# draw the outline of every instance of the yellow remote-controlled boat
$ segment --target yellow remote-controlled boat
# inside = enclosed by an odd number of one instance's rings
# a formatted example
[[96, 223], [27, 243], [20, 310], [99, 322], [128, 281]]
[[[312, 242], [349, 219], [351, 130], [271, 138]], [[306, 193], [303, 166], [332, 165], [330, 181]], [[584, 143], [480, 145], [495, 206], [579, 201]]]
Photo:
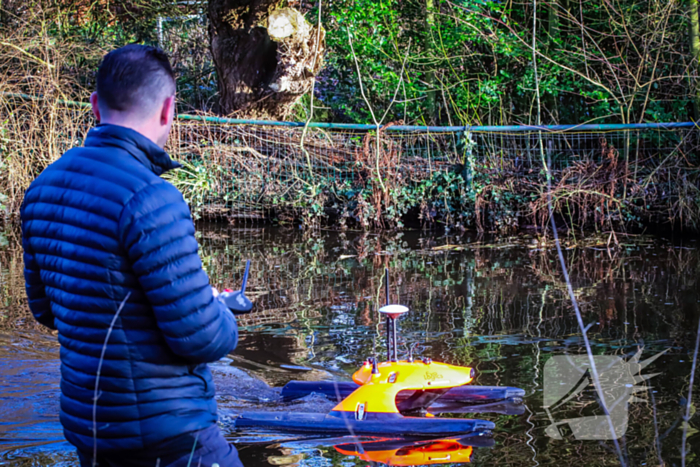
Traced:
[[387, 321], [387, 361], [382, 362], [370, 357], [353, 376], [353, 383], [321, 382], [290, 382], [282, 391], [282, 398], [290, 400], [317, 392], [339, 401], [329, 414], [305, 413], [252, 412], [243, 414], [234, 421], [237, 428], [262, 428], [285, 432], [329, 434], [421, 436], [432, 438], [468, 434], [486, 435], [495, 428], [494, 422], [476, 419], [455, 419], [435, 417], [429, 408], [436, 402], [446, 397], [448, 406], [458, 404], [476, 409], [470, 410], [450, 410], [450, 412], [481, 412], [522, 413], [521, 399], [525, 392], [520, 389], [507, 387], [481, 387], [469, 386], [475, 376], [475, 369], [434, 362], [429, 358], [414, 359], [411, 352], [404, 361], [398, 358], [396, 321], [410, 310], [402, 305], [389, 304], [388, 270], [386, 275], [387, 305], [378, 310]]

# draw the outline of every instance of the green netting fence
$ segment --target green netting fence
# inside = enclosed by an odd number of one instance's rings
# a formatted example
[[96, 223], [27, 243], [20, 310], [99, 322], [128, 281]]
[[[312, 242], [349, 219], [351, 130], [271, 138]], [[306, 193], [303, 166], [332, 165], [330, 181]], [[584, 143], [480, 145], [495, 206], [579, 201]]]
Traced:
[[671, 154], [689, 155], [697, 148], [697, 129], [693, 127], [640, 129], [622, 129], [611, 131], [498, 131], [462, 128], [458, 130], [447, 129], [381, 130], [379, 153], [376, 144], [376, 130], [361, 130], [308, 128], [302, 146], [303, 128], [242, 124], [220, 124], [180, 121], [176, 126], [178, 147], [173, 149], [174, 154], [185, 160], [203, 159], [215, 162], [227, 173], [236, 175], [239, 185], [222, 185], [222, 192], [241, 191], [241, 199], [265, 199], [274, 193], [274, 186], [321, 178], [335, 184], [354, 183], [377, 172], [384, 174], [397, 170], [409, 178], [423, 178], [435, 171], [443, 171], [467, 164], [469, 157], [496, 159], [501, 166], [526, 172], [543, 168], [539, 139], [541, 133], [546, 155], [551, 156], [553, 169], [561, 169], [584, 159], [599, 163], [620, 154], [633, 164], [656, 164]]

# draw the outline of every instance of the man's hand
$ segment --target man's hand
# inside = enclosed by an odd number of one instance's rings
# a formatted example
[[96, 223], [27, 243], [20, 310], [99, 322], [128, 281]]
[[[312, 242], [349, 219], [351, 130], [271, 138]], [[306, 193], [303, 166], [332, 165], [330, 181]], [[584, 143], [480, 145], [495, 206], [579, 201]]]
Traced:
[[214, 287], [212, 285], [212, 292], [214, 297], [217, 297], [219, 294], [218, 290]]

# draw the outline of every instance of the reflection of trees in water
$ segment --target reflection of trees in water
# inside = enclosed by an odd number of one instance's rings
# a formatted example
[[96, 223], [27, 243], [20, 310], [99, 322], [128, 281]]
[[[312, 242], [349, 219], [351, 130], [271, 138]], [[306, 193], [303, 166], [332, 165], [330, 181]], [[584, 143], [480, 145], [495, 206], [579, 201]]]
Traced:
[[48, 333], [50, 332], [34, 320], [28, 308], [24, 282], [22, 252], [21, 247], [16, 246], [8, 250], [0, 250], [0, 332], [7, 330], [24, 331], [36, 331]]
[[[376, 311], [384, 302], [382, 275], [385, 267], [389, 268], [392, 286], [391, 299], [409, 306], [414, 312], [402, 320], [402, 330], [418, 339], [429, 339], [431, 335], [463, 328], [472, 334], [520, 333], [555, 337], [577, 331], [560, 272], [552, 254], [525, 249], [526, 239], [508, 239], [504, 244], [511, 247], [499, 249], [497, 244], [481, 244], [463, 251], [431, 250], [437, 244], [444, 244], [445, 240], [420, 235], [382, 236], [364, 233], [313, 235], [269, 229], [203, 229], [201, 239], [203, 260], [214, 284], [221, 288], [238, 286], [245, 259], [251, 259], [253, 264], [248, 289], [256, 304], [255, 312], [239, 319], [242, 327], [293, 322], [297, 330], [326, 326], [341, 340], [344, 333], [332, 330], [351, 327], [374, 331], [379, 322]], [[625, 325], [628, 333], [669, 335], [679, 340], [692, 328], [698, 285], [698, 251], [669, 244], [651, 245], [647, 242], [610, 256], [604, 249], [582, 248], [567, 251], [567, 260], [585, 318], [600, 324], [591, 329], [613, 339]], [[22, 273], [21, 249], [16, 247], [0, 253], [0, 296], [3, 312], [0, 316], [0, 327], [37, 328], [27, 312]]]
[[[404, 236], [396, 238], [359, 233], [312, 235], [263, 229], [222, 232], [216, 237], [205, 235], [202, 242], [212, 280], [219, 285], [236, 283], [245, 258], [253, 261], [249, 290], [256, 299], [256, 312], [240, 321], [246, 325], [295, 321], [298, 325], [372, 328], [379, 324], [375, 310], [385, 302], [381, 277], [385, 267], [389, 267], [392, 285], [391, 299], [409, 306], [414, 312], [402, 320], [402, 329], [418, 338], [429, 338], [431, 334], [463, 329], [475, 334], [523, 333], [554, 337], [578, 332], [563, 281], [552, 253], [526, 249], [527, 239], [509, 239], [502, 250], [497, 244], [480, 244], [464, 251], [433, 250], [431, 245], [445, 240]], [[591, 330], [613, 339], [624, 325], [638, 333], [678, 333], [681, 337], [693, 317], [697, 283], [697, 251], [666, 245], [651, 245], [648, 241], [611, 255], [604, 249], [583, 248], [566, 251], [570, 272], [586, 318], [599, 324]]]

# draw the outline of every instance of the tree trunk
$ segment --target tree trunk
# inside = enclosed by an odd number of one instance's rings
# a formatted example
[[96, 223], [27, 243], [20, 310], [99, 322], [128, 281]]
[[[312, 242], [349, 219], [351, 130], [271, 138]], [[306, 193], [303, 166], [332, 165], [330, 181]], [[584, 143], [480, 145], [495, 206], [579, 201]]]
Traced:
[[[700, 25], [698, 0], [690, 0], [690, 38], [692, 55], [695, 61], [696, 69], [700, 68]], [[695, 87], [695, 102], [694, 104], [695, 120], [700, 120], [700, 85], [699, 87], [696, 79], [694, 83]]]
[[321, 70], [325, 39], [325, 32], [311, 26], [297, 10], [279, 7], [280, 0], [210, 0], [208, 5], [209, 27], [212, 55], [218, 76], [220, 113], [247, 117], [285, 119], [294, 103], [304, 94], [310, 90], [316, 75]]

